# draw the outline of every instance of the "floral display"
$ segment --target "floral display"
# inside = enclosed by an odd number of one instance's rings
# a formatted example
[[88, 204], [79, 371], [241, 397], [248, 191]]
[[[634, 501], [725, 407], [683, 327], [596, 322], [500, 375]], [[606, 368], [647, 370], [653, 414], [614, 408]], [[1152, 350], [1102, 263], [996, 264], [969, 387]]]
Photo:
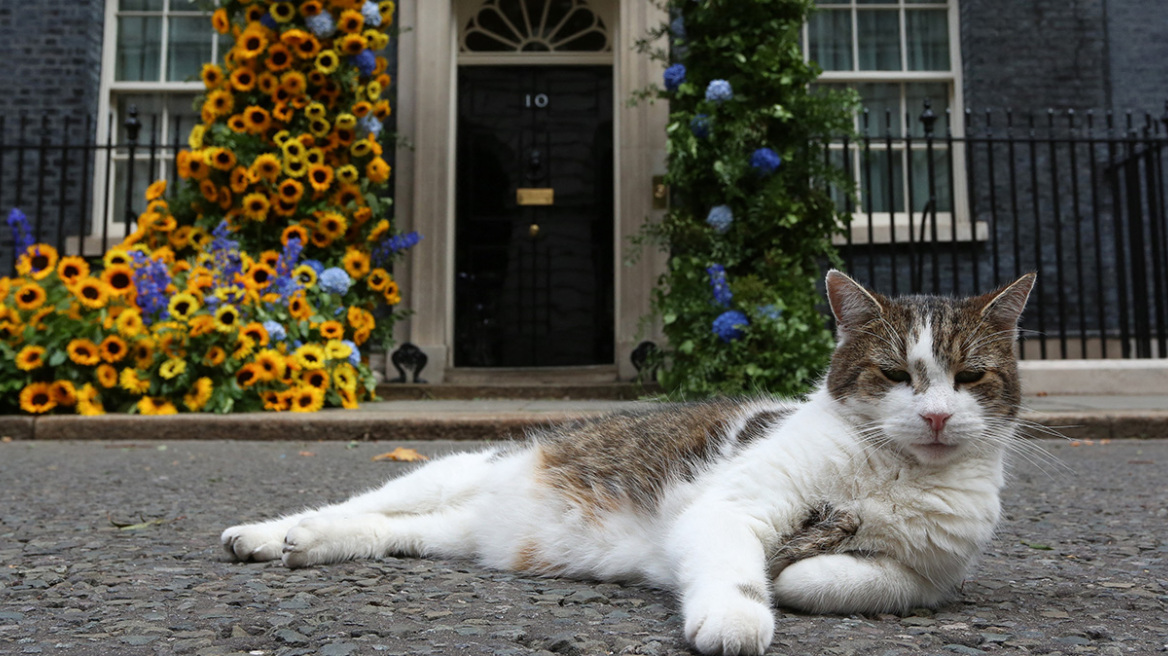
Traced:
[[849, 218], [838, 213], [828, 188], [849, 189], [847, 178], [818, 145], [823, 137], [849, 131], [855, 95], [814, 83], [819, 69], [803, 59], [800, 37], [814, 0], [669, 0], [670, 19], [641, 44], [665, 64], [660, 96], [669, 100], [668, 161], [669, 208], [662, 220], [647, 224], [643, 234], [669, 254], [668, 267], [654, 293], [654, 310], [668, 342], [657, 370], [658, 381], [671, 395], [681, 398], [750, 393], [800, 394], [806, 391], [822, 371], [833, 347], [819, 307], [822, 298], [817, 288], [824, 266], [833, 261], [832, 236]]
[[392, 274], [393, 261], [421, 238], [392, 230], [387, 193], [392, 171], [379, 138], [392, 108], [383, 95], [391, 83], [381, 52], [389, 43], [395, 8], [391, 0], [305, 0], [300, 2], [231, 0], [213, 11], [213, 29], [235, 40], [222, 61], [202, 66], [201, 117], [175, 161], [180, 180], [168, 197], [166, 180], [150, 185], [135, 231], [96, 261], [62, 255], [49, 245], [30, 243], [28, 219], [15, 210], [8, 217], [17, 248], [17, 276], [0, 280], [0, 411], [153, 414], [266, 410], [314, 411], [326, 407], [352, 407], [373, 395], [375, 381], [366, 361], [369, 348], [388, 344], [402, 294]]

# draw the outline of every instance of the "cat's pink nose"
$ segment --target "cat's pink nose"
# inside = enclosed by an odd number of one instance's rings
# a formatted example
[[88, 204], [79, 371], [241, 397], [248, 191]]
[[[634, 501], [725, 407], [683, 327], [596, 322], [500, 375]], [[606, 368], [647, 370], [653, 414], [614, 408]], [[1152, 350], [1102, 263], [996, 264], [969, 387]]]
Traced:
[[947, 421], [952, 415], [949, 413], [928, 413], [920, 415], [923, 420], [930, 425], [932, 431], [936, 434], [943, 430]]

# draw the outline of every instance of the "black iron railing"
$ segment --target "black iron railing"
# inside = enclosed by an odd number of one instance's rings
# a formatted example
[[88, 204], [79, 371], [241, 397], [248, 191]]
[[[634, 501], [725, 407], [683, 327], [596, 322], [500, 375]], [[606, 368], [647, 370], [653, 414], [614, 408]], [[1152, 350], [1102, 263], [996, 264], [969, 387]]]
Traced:
[[848, 270], [861, 281], [889, 294], [922, 293], [961, 295], [992, 289], [1032, 270], [1040, 276], [1024, 318], [1022, 358], [1168, 357], [1168, 226], [1166, 222], [1164, 149], [1168, 141], [1168, 114], [1162, 117], [1048, 111], [1019, 117], [1012, 112], [962, 113], [963, 136], [956, 136], [951, 115], [941, 125], [926, 103], [914, 133], [896, 134], [891, 117], [861, 117], [859, 136], [832, 140], [825, 151], [857, 181], [857, 197], [837, 194], [841, 208], [854, 219], [838, 245]]

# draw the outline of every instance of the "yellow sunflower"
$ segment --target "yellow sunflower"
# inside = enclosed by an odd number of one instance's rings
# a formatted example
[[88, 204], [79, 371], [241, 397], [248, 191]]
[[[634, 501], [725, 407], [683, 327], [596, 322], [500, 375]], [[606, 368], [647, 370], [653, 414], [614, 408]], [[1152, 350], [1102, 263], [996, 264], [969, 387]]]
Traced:
[[237, 39], [235, 48], [242, 59], [251, 59], [256, 57], [263, 52], [268, 43], [263, 33], [264, 28], [257, 26], [255, 28], [249, 27], [242, 32]]
[[344, 330], [343, 324], [341, 322], [333, 320], [323, 322], [319, 327], [319, 330], [322, 337], [327, 340], [335, 340], [343, 338]]
[[240, 321], [240, 314], [238, 309], [233, 305], [228, 304], [220, 307], [214, 314], [215, 320], [215, 328], [220, 332], [228, 333], [237, 329]]
[[216, 367], [222, 364], [226, 358], [226, 351], [220, 346], [215, 345], [209, 348], [204, 355], [203, 362], [206, 366]]
[[135, 404], [138, 410], [141, 415], [166, 415], [177, 414], [177, 409], [170, 401], [163, 397], [154, 397], [144, 396]]
[[360, 279], [370, 272], [370, 259], [368, 254], [360, 250], [350, 248], [346, 252], [342, 260], [344, 268], [354, 280]]
[[358, 409], [359, 405], [355, 391], [344, 390], [342, 389], [337, 391], [341, 401], [341, 407], [344, 409]]
[[119, 383], [122, 389], [132, 394], [139, 395], [145, 394], [149, 391], [150, 385], [150, 380], [148, 375], [139, 373], [135, 368], [127, 368], [122, 370], [119, 379]]
[[326, 350], [319, 345], [314, 343], [307, 343], [299, 347], [293, 354], [300, 367], [305, 370], [310, 370], [323, 368], [327, 357]]
[[34, 382], [26, 386], [20, 393], [20, 408], [26, 412], [33, 414], [45, 414], [57, 406], [53, 398], [50, 384], [46, 382]]
[[239, 334], [248, 338], [255, 342], [259, 347], [264, 347], [269, 344], [270, 338], [268, 331], [264, 327], [262, 323], [258, 322], [252, 322], [243, 327]]
[[232, 352], [231, 357], [234, 360], [243, 360], [251, 356], [254, 351], [256, 343], [253, 339], [244, 335], [238, 335], [236, 342], [236, 349]]
[[267, 110], [258, 106], [250, 106], [242, 113], [248, 130], [255, 134], [261, 134], [267, 131], [271, 125], [271, 116]]
[[66, 348], [70, 360], [79, 365], [86, 366], [92, 366], [100, 363], [100, 355], [98, 345], [89, 339], [74, 339], [69, 342]]
[[206, 405], [210, 399], [213, 391], [213, 385], [212, 380], [208, 377], [200, 377], [195, 383], [189, 392], [183, 397], [183, 403], [190, 411], [195, 412], [201, 411]]
[[343, 360], [348, 358], [352, 354], [352, 349], [346, 344], [338, 338], [333, 338], [327, 342], [325, 348], [327, 356], [330, 360]]
[[262, 373], [264, 380], [268, 381], [280, 379], [284, 374], [286, 367], [283, 355], [273, 349], [263, 349], [255, 357], [254, 362]]
[[170, 380], [180, 375], [186, 371], [187, 367], [186, 361], [180, 358], [168, 358], [161, 366], [158, 373], [165, 379]]
[[254, 362], [246, 364], [236, 372], [235, 377], [236, 383], [242, 388], [248, 388], [258, 383], [263, 382], [263, 372]]
[[109, 296], [108, 291], [105, 285], [101, 280], [91, 277], [87, 277], [82, 279], [72, 287], [71, 291], [81, 304], [90, 309], [99, 309], [105, 307]]
[[77, 256], [68, 256], [61, 259], [57, 267], [58, 277], [68, 286], [74, 285], [79, 281], [89, 275], [90, 269], [88, 262], [82, 258]]
[[315, 370], [309, 370], [302, 373], [300, 379], [303, 384], [322, 390], [327, 390], [330, 382], [330, 377], [327, 371], [323, 369], [317, 369]]
[[201, 78], [206, 88], [210, 89], [218, 86], [223, 82], [224, 76], [223, 71], [221, 67], [212, 63], [207, 63], [203, 65], [201, 72]]
[[108, 293], [113, 296], [124, 296], [130, 293], [134, 288], [134, 273], [132, 268], [127, 264], [118, 264], [105, 269], [102, 274], [102, 280]]
[[71, 381], [65, 380], [56, 380], [50, 386], [50, 392], [54, 400], [58, 405], [63, 406], [70, 407], [75, 405], [77, 401], [77, 394], [75, 386]]
[[256, 221], [264, 221], [270, 208], [270, 202], [268, 198], [265, 194], [258, 192], [254, 192], [247, 195], [243, 200], [243, 212], [246, 217]]
[[85, 383], [78, 392], [77, 397], [77, 403], [76, 407], [78, 414], [85, 416], [95, 416], [105, 414], [104, 408], [101, 403], [98, 392], [91, 383]]
[[383, 292], [392, 280], [392, 278], [388, 271], [382, 268], [375, 268], [370, 271], [366, 281], [367, 286], [374, 291]]
[[274, 183], [281, 170], [282, 166], [280, 160], [275, 154], [269, 153], [265, 153], [256, 157], [249, 169], [249, 175], [253, 182], [257, 182], [261, 179]]
[[112, 364], [120, 361], [126, 356], [128, 349], [125, 341], [119, 335], [109, 335], [99, 344], [99, 354], [104, 361]]
[[281, 23], [286, 23], [292, 20], [296, 14], [296, 9], [292, 3], [288, 2], [276, 2], [270, 6], [269, 13], [276, 22]]
[[315, 59], [315, 70], [326, 75], [330, 74], [336, 71], [340, 63], [340, 59], [337, 53], [329, 48], [320, 52]]
[[387, 182], [391, 174], [391, 167], [380, 157], [374, 157], [366, 166], [366, 175], [369, 180], [374, 183], [379, 184]]
[[151, 366], [154, 360], [156, 343], [152, 338], [145, 337], [136, 340], [133, 346], [133, 357], [137, 368], [145, 370]]
[[324, 192], [328, 190], [332, 183], [334, 178], [334, 172], [332, 168], [323, 164], [318, 164], [310, 167], [308, 171], [308, 181], [316, 192]]
[[316, 286], [317, 280], [317, 275], [315, 269], [308, 265], [300, 265], [293, 270], [292, 274], [292, 278], [305, 289], [310, 289]]
[[98, 366], [95, 373], [97, 381], [102, 387], [108, 388], [112, 388], [116, 386], [118, 382], [118, 372], [114, 367], [108, 364], [103, 364]]
[[291, 410], [294, 412], [314, 412], [319, 410], [323, 407], [325, 396], [324, 390], [302, 385], [296, 388], [293, 392], [291, 398]]
[[168, 304], [168, 310], [172, 318], [184, 322], [190, 319], [192, 315], [200, 309], [200, 304], [195, 295], [188, 292], [180, 292], [172, 297]]
[[46, 349], [41, 346], [30, 345], [24, 347], [17, 355], [16, 360], [16, 364], [19, 369], [23, 371], [32, 371], [44, 365], [44, 356]]
[[22, 310], [34, 310], [38, 308], [45, 302], [46, 296], [45, 290], [38, 284], [30, 281], [23, 284], [18, 288], [14, 296], [18, 308]]
[[225, 8], [219, 8], [212, 15], [212, 27], [220, 34], [225, 34], [231, 29], [230, 20], [227, 12]]
[[351, 392], [355, 392], [357, 385], [357, 373], [354, 367], [348, 363], [342, 363], [335, 368], [333, 372], [333, 384], [339, 390], [343, 390]]
[[117, 330], [120, 335], [126, 338], [133, 338], [143, 333], [146, 329], [139, 309], [125, 309], [117, 317], [115, 324]]
[[317, 225], [317, 231], [330, 240], [334, 240], [343, 236], [348, 227], [348, 221], [344, 216], [334, 212], [327, 212], [322, 214]]
[[288, 304], [289, 312], [294, 319], [301, 320], [310, 318], [313, 314], [313, 309], [306, 300], [303, 290], [293, 294], [290, 298]]
[[203, 314], [196, 316], [189, 321], [189, 333], [192, 338], [205, 335], [215, 330], [215, 321], [212, 315]]

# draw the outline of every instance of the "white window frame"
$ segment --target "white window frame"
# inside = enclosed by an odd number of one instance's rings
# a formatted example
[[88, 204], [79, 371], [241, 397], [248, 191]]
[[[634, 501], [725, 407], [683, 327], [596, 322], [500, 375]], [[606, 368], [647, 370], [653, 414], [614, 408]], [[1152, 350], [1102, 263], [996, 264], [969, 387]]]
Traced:
[[[848, 11], [851, 18], [851, 53], [853, 70], [825, 70], [818, 78], [823, 84], [908, 83], [939, 83], [948, 85], [952, 136], [959, 138], [964, 135], [964, 125], [959, 0], [937, 0], [918, 2], [891, 0], [879, 3], [850, 1], [823, 3], [822, 11]], [[905, 10], [946, 9], [949, 44], [949, 71], [909, 71]], [[898, 10], [899, 20], [901, 70], [859, 70], [859, 45], [858, 10]], [[852, 213], [851, 240], [854, 244], [874, 243], [909, 242], [910, 213], [915, 241], [921, 235], [921, 221], [925, 220], [925, 237], [931, 239], [932, 214], [917, 214], [918, 210], [908, 206], [907, 211], [872, 212], [873, 234], [869, 240], [869, 213], [864, 210], [863, 187], [857, 186], [859, 201]], [[956, 241], [985, 240], [988, 234], [988, 227], [983, 221], [974, 226], [968, 213], [968, 197], [964, 143], [954, 143], [952, 149], [952, 211], [937, 212], [937, 241], [952, 241], [954, 222], [956, 222]], [[881, 138], [884, 134], [884, 117], [871, 115], [869, 131], [873, 156], [882, 156], [886, 149]], [[858, 185], [861, 180], [862, 149], [857, 141], [852, 145], [850, 173]], [[942, 110], [938, 114], [934, 132], [934, 147], [946, 148], [946, 117]], [[803, 28], [803, 51], [805, 59], [810, 59], [810, 28], [805, 24]], [[926, 143], [923, 137], [914, 137], [912, 151], [925, 151]], [[912, 174], [906, 165], [902, 183], [907, 204], [907, 183]], [[858, 134], [862, 134], [861, 116], [857, 114], [855, 126]], [[914, 200], [920, 207], [921, 190], [914, 190]], [[838, 244], [847, 243], [847, 236], [839, 235], [835, 239]], [[902, 136], [914, 126], [902, 125]], [[922, 108], [915, 112], [908, 108], [913, 121]], [[903, 123], [904, 117], [899, 115], [896, 120]], [[841, 143], [834, 148], [842, 149]]]
[[[116, 139], [124, 118], [118, 111], [117, 96], [129, 94], [149, 94], [189, 96], [192, 100], [206, 89], [201, 81], [163, 81], [167, 73], [170, 18], [176, 16], [206, 16], [208, 37], [211, 41], [212, 61], [221, 60], [219, 36], [210, 25], [210, 15], [202, 11], [189, 0], [163, 0], [162, 10], [142, 11], [119, 11], [119, 0], [107, 0], [105, 4], [102, 59], [96, 135], [96, 144], [105, 145]], [[115, 79], [118, 42], [118, 16], [161, 16], [159, 81], [119, 81]], [[117, 168], [129, 159], [125, 149], [115, 149], [112, 158], [113, 170], [108, 171], [108, 186], [105, 149], [95, 151], [92, 183], [94, 191], [90, 226], [92, 234], [86, 239], [86, 252], [93, 252], [104, 248], [102, 222], [108, 212], [110, 240], [119, 240], [126, 235], [126, 218], [115, 214], [116, 199], [122, 191], [116, 188]], [[159, 115], [157, 144], [161, 147], [171, 146], [176, 140], [173, 130], [173, 117], [164, 101]], [[138, 140], [139, 149], [135, 153], [135, 168], [149, 165], [150, 122], [147, 117], [140, 117], [142, 125]], [[155, 154], [155, 168], [152, 179], [169, 179], [173, 166], [174, 152], [161, 148]], [[187, 137], [179, 134], [178, 142], [185, 144]], [[144, 194], [145, 188], [135, 191]]]

